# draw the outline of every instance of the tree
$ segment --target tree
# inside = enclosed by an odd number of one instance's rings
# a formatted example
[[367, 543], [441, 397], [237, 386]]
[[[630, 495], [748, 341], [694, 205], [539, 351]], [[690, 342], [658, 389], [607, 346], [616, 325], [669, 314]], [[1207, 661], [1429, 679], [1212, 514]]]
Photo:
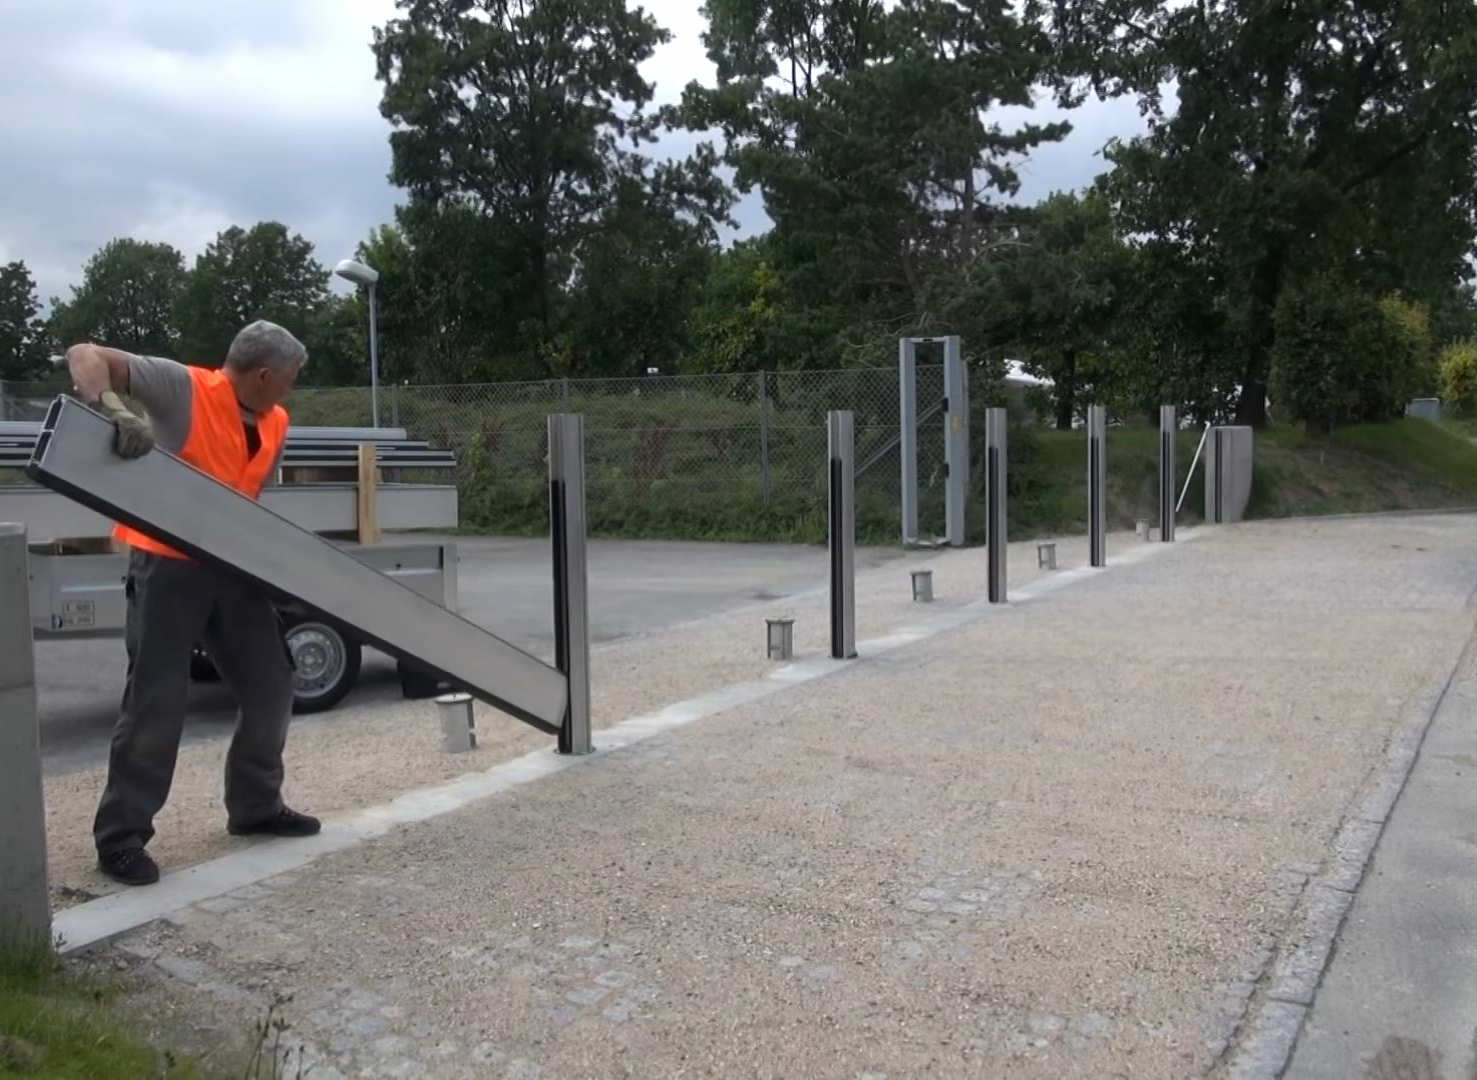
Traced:
[[261, 222], [246, 230], [234, 225], [220, 233], [196, 259], [178, 302], [181, 355], [196, 364], [221, 363], [235, 334], [246, 324], [259, 318], [277, 322], [302, 336], [327, 298], [328, 272], [315, 260], [311, 243], [278, 222]]
[[1071, 429], [1082, 397], [1105, 401], [1112, 370], [1105, 362], [1111, 353], [1117, 317], [1130, 285], [1131, 254], [1117, 234], [1107, 201], [1096, 195], [1055, 194], [1036, 207], [1013, 245], [1002, 249], [994, 259], [977, 306], [993, 313], [988, 326], [988, 349], [1002, 358], [1020, 359], [1028, 371], [1051, 380], [1055, 422], [1059, 429]]
[[110, 241], [90, 258], [84, 269], [82, 285], [73, 287], [70, 301], [52, 300], [48, 328], [51, 338], [61, 347], [80, 342], [90, 341], [134, 352], [171, 357], [177, 356], [178, 334], [174, 311], [186, 276], [182, 254], [167, 244], [121, 238]]
[[454, 215], [478, 214], [494, 225], [493, 242], [505, 252], [495, 270], [509, 269], [511, 280], [497, 281], [484, 274], [478, 284], [500, 315], [501, 330], [536, 368], [550, 374], [568, 366], [555, 339], [563, 330], [563, 299], [597, 236], [619, 226], [629, 215], [613, 209], [638, 189], [650, 194], [649, 211], [660, 205], [706, 234], [727, 213], [728, 189], [711, 180], [712, 153], [701, 150], [689, 162], [652, 172], [638, 148], [652, 141], [663, 119], [649, 108], [654, 88], [640, 76], [640, 66], [669, 35], [648, 14], [617, 0], [399, 0], [404, 16], [375, 31], [374, 47], [384, 91], [380, 111], [391, 123], [392, 180], [410, 191], [412, 212], [424, 223], [443, 205]]
[[[954, 0], [905, 0], [894, 8], [872, 0], [818, 4], [810, 0], [710, 0], [707, 43], [720, 80], [716, 90], [690, 84], [684, 96], [684, 112], [691, 127], [719, 127], [740, 189], [760, 189], [774, 227], [775, 266], [786, 293], [805, 309], [814, 335], [808, 360], [834, 365], [839, 349], [875, 351], [865, 338], [888, 338], [897, 333], [957, 330], [970, 277], [986, 273], [1002, 221], [1012, 216], [992, 200], [1018, 190], [1015, 161], [1034, 146], [1065, 136], [1067, 125], [1026, 125], [1009, 132], [989, 120], [995, 106], [1030, 104], [1039, 62], [1037, 33], [1016, 19], [1009, 3], [959, 3]], [[942, 277], [954, 277], [956, 288], [938, 288]]]
[[46, 354], [43, 323], [37, 318], [40, 308], [34, 280], [24, 262], [16, 261], [0, 267], [0, 380], [22, 380], [38, 377], [46, 372]]
[[[1370, 293], [1409, 287], [1417, 296], [1469, 272], [1461, 258], [1472, 247], [1474, 194], [1477, 190], [1477, 6], [1443, 0], [1263, 2], [1215, 0], [1186, 5], [1153, 0], [1032, 0], [1032, 10], [1049, 10], [1064, 71], [1084, 76], [1101, 94], [1136, 93], [1149, 123], [1148, 135], [1111, 146], [1112, 194], [1126, 231], [1175, 247], [1182, 257], [1212, 268], [1226, 290], [1224, 307], [1241, 356], [1239, 421], [1262, 424], [1282, 293], [1317, 273], [1330, 273]], [[1172, 110], [1162, 101], [1165, 84], [1172, 82], [1177, 102]]]

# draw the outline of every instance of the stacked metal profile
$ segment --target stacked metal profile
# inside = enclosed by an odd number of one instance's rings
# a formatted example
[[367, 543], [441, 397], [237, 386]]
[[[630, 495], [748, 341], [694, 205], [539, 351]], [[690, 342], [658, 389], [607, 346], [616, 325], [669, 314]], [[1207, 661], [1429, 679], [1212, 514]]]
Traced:
[[[375, 444], [377, 465], [383, 470], [414, 469], [454, 469], [456, 462], [452, 450], [432, 448], [425, 440], [411, 440], [404, 428], [383, 429], [363, 428], [291, 427], [281, 463], [284, 468], [356, 468], [359, 446], [368, 443]], [[24, 468], [32, 457], [42, 424], [25, 422], [0, 422], [0, 468]]]
[[[453, 451], [433, 448], [425, 441], [410, 439], [404, 428], [291, 427], [281, 461], [285, 480], [299, 479], [310, 469], [316, 482], [278, 484], [265, 490], [262, 503], [306, 530], [326, 534], [348, 534], [357, 528], [357, 471], [359, 446], [374, 443], [378, 469], [398, 477], [410, 470], [440, 472], [454, 470], [456, 462]], [[76, 539], [107, 536], [113, 524], [105, 516], [45, 488], [6, 483], [0, 476], [0, 521], [24, 521], [31, 540]], [[380, 528], [388, 532], [454, 528], [460, 523], [457, 490], [453, 484], [392, 482], [378, 485], [377, 516]], [[28, 422], [0, 422], [0, 469], [22, 470], [31, 461], [42, 425]]]

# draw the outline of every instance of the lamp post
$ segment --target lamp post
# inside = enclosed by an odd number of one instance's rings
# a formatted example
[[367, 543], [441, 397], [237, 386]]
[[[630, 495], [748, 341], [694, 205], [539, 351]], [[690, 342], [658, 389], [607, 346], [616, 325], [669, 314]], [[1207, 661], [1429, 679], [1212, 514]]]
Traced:
[[379, 428], [376, 310], [375, 289], [378, 278], [378, 272], [367, 265], [352, 259], [343, 259], [336, 265], [334, 273], [356, 284], [365, 286], [368, 294], [372, 421], [372, 427]]

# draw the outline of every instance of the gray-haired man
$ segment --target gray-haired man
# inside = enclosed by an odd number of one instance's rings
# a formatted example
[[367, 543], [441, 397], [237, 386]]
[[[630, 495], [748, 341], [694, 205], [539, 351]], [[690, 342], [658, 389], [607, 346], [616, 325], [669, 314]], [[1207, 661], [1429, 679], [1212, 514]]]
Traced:
[[[271, 601], [232, 577], [191, 560], [141, 532], [119, 525], [113, 535], [131, 548], [127, 587], [126, 642], [129, 660], [126, 686], [111, 748], [107, 783], [93, 824], [100, 869], [115, 880], [134, 886], [158, 881], [159, 868], [144, 849], [154, 834], [153, 819], [169, 795], [185, 716], [191, 651], [201, 641], [239, 702], [240, 716], [226, 761], [225, 799], [230, 833], [305, 836], [319, 832], [319, 821], [285, 807], [281, 798], [282, 754], [292, 707], [292, 672]], [[236, 334], [221, 370], [193, 367], [89, 344], [71, 346], [66, 357], [78, 394], [114, 421], [116, 453], [128, 459], [141, 456], [157, 445], [253, 499], [277, 469], [289, 423], [282, 404], [306, 358], [306, 350], [290, 332], [272, 323], [257, 320]], [[148, 419], [129, 411], [122, 393], [142, 403]]]

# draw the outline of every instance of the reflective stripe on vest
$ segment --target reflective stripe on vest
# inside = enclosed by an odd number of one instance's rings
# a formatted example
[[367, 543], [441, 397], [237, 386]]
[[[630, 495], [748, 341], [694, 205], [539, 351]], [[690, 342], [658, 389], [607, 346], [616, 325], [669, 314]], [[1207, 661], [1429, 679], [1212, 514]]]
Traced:
[[[219, 370], [190, 367], [188, 371], [192, 384], [189, 433], [177, 456], [185, 462], [251, 498], [258, 497], [286, 437], [289, 417], [280, 405], [256, 419], [260, 445], [255, 454], [248, 458], [241, 408], [229, 379]], [[132, 528], [117, 523], [113, 531], [114, 538], [136, 549], [174, 558], [185, 558], [182, 554]]]

